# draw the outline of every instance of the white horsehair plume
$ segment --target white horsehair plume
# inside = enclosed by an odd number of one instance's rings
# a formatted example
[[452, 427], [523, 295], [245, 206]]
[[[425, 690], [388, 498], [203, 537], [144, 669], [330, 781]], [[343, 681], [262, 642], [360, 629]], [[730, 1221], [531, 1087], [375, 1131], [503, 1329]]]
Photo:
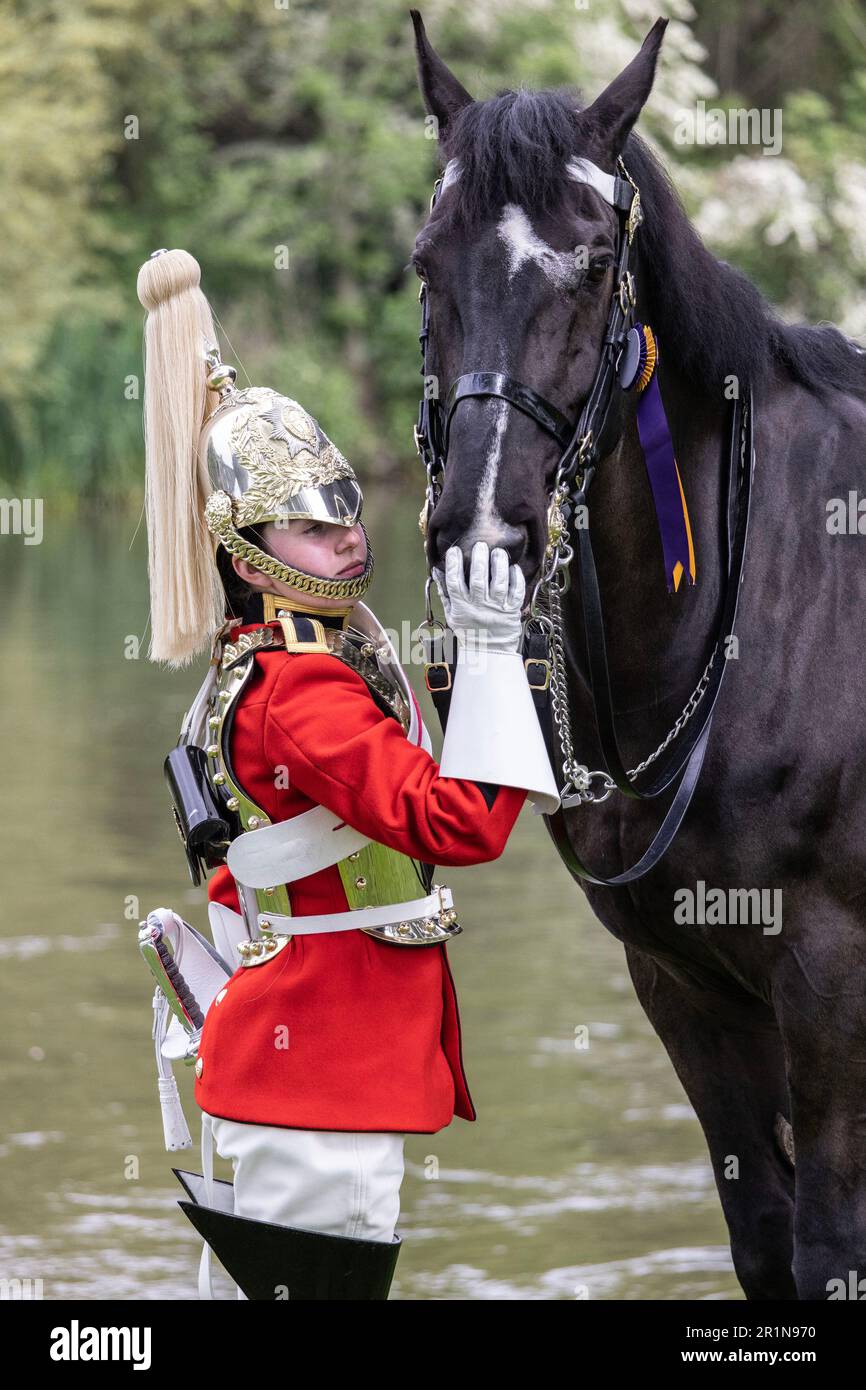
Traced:
[[145, 505], [148, 536], [148, 566], [151, 602], [150, 660], [182, 668], [208, 646], [225, 617], [225, 598], [214, 556], [215, 547], [203, 514], [211, 488], [206, 465], [197, 448], [203, 423], [220, 398], [208, 388], [203, 344], [216, 341], [212, 311], [200, 287], [201, 269], [196, 259], [183, 249], [156, 251], [138, 270], [137, 297], [148, 312], [145, 330], [144, 422], [146, 461]]

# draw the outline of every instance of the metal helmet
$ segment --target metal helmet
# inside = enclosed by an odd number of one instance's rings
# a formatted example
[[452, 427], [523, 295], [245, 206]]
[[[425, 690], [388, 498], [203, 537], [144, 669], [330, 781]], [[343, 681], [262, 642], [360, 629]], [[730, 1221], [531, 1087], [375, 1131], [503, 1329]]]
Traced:
[[235, 388], [236, 369], [221, 362], [217, 343], [206, 342], [207, 386], [219, 396], [218, 404], [206, 418], [199, 439], [199, 454], [206, 464], [212, 491], [205, 504], [205, 518], [210, 532], [226, 549], [264, 573], [303, 592], [329, 598], [356, 598], [365, 592], [372, 579], [374, 562], [370, 542], [362, 523], [367, 544], [366, 566], [360, 575], [347, 579], [319, 577], [278, 560], [239, 534], [242, 529], [264, 523], [309, 519], [350, 527], [360, 521], [363, 493], [352, 467], [315, 420], [298, 402], [267, 387]]

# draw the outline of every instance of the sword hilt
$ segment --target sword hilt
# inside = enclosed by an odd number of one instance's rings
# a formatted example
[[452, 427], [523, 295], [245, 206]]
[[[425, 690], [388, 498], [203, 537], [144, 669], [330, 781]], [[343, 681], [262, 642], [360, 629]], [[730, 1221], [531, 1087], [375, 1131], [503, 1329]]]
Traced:
[[164, 939], [165, 929], [161, 923], [153, 923], [148, 920], [141, 924], [139, 940], [142, 953], [158, 983], [163, 990], [173, 1011], [188, 1032], [200, 1031], [204, 1024], [204, 1015], [192, 990], [186, 981]]

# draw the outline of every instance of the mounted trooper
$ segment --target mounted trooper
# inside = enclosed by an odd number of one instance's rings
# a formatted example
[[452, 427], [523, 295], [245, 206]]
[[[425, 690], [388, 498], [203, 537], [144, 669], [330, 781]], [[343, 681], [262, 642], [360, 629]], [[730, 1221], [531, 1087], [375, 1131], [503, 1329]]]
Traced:
[[[372, 610], [360, 601], [372, 578], [374, 557], [361, 519], [362, 491], [350, 464], [300, 404], [266, 387], [235, 388], [236, 370], [222, 363], [197, 261], [184, 250], [156, 251], [138, 273], [138, 293], [147, 317], [145, 407], [152, 660], [178, 667], [209, 651], [211, 663], [165, 767], [193, 881], [215, 868], [208, 884], [210, 941], [168, 909], [156, 909], [142, 926], [140, 947], [158, 979], [154, 1031], [167, 1149], [191, 1145], [170, 1065], [178, 1060], [195, 1066], [195, 1099], [202, 1111], [202, 1175], [174, 1169], [191, 1199], [178, 1203], [204, 1238], [199, 1295], [213, 1298], [209, 1261], [213, 1249], [247, 1299], [386, 1298], [400, 1247], [397, 1225], [405, 1133], [435, 1133], [457, 1116], [476, 1119], [462, 1063], [459, 1013], [445, 943], [460, 931], [449, 888], [434, 881], [434, 865], [472, 865], [499, 857], [528, 792], [539, 812], [556, 809], [558, 794], [520, 655], [524, 578], [503, 552], [475, 546], [467, 586], [460, 550], [449, 552], [440, 590], [458, 648], [441, 766], [397, 653]], [[234, 1183], [213, 1180], [211, 1142], [233, 1164]]]

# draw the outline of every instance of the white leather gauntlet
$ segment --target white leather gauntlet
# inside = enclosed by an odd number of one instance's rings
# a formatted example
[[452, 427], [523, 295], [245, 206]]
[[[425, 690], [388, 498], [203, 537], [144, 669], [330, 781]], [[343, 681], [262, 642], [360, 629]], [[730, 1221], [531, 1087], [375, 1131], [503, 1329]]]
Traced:
[[519, 649], [525, 581], [518, 565], [509, 566], [505, 550], [493, 549], [492, 576], [488, 585], [488, 547], [481, 541], [473, 547], [468, 590], [464, 580], [462, 554], [456, 545], [447, 552], [444, 583], [440, 572], [433, 570], [449, 626], [454, 629], [458, 644], [454, 683], [440, 765], [440, 775], [526, 789], [539, 814], [551, 814], [561, 803]]
[[462, 552], [457, 545], [450, 547], [445, 558], [445, 577], [438, 568], [432, 571], [442, 602], [447, 624], [454, 632], [459, 645], [508, 652], [518, 652], [522, 630], [521, 613], [525, 592], [524, 576], [518, 565], [509, 566], [507, 552], [497, 547], [490, 554], [487, 544], [479, 541], [472, 548], [468, 589], [464, 576]]

